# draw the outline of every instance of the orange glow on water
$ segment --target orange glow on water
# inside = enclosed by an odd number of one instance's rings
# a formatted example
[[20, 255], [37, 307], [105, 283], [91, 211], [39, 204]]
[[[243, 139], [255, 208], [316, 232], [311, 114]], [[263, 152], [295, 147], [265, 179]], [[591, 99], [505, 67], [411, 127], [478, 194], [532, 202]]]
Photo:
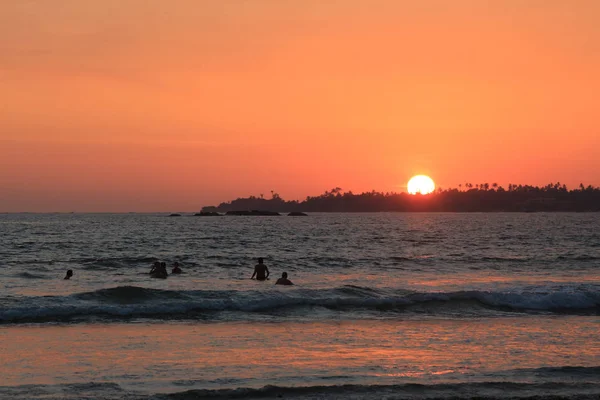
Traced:
[[375, 382], [379, 384], [443, 380], [477, 371], [534, 368], [549, 365], [596, 365], [598, 348], [589, 345], [596, 337], [594, 317], [529, 318], [516, 317], [475, 320], [398, 320], [318, 322], [310, 323], [222, 323], [126, 324], [29, 327], [0, 327], [0, 337], [3, 341], [3, 361], [0, 367], [4, 385], [44, 384], [98, 381], [110, 377], [126, 387], [132, 378], [139, 385], [144, 382], [155, 390], [165, 391], [182, 390], [171, 382], [199, 379], [201, 388], [222, 387], [208, 382], [225, 378], [256, 379], [251, 386], [288, 382], [296, 376], [314, 377], [341, 374], [357, 375], [356, 379]]

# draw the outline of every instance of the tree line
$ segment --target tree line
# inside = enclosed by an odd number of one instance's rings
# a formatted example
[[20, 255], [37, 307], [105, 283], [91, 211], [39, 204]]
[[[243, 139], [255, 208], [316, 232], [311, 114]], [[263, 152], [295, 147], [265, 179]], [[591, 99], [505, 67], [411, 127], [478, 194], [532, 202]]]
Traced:
[[460, 184], [457, 188], [445, 189], [440, 188], [427, 195], [390, 192], [365, 192], [358, 194], [336, 187], [317, 196], [307, 196], [303, 201], [293, 200], [287, 201], [271, 190], [271, 197], [267, 198], [263, 195], [240, 198], [214, 206], [204, 207], [202, 212], [221, 212], [245, 210], [260, 210], [278, 212], [536, 212], [540, 211], [553, 212], [575, 212], [600, 211], [600, 187], [580, 185], [576, 188], [569, 190], [566, 185], [556, 182], [541, 187], [537, 186], [509, 184], [507, 190], [496, 183], [474, 184], [470, 183]]

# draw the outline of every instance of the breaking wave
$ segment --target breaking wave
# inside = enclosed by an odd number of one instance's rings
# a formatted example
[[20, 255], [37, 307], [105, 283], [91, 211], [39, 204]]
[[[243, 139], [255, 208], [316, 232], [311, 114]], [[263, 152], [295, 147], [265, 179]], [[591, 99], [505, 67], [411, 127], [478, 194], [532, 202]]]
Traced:
[[287, 290], [272, 289], [263, 291], [162, 290], [135, 286], [121, 286], [64, 296], [25, 297], [0, 309], [0, 323], [45, 322], [76, 320], [145, 318], [196, 319], [201, 318], [210, 319], [220, 312], [237, 312], [237, 318], [259, 313], [275, 313], [296, 316], [310, 315], [315, 308], [334, 310], [342, 313], [367, 312], [385, 317], [393, 317], [398, 313], [451, 314], [455, 316], [511, 312], [518, 313], [550, 313], [584, 315], [600, 315], [600, 286], [592, 284], [541, 287], [504, 291], [416, 292], [398, 289], [378, 289], [354, 286], [344, 286], [332, 289], [315, 290], [298, 288]]
[[181, 400], [196, 399], [254, 399], [277, 398], [308, 399], [338, 399], [342, 398], [363, 399], [458, 399], [463, 398], [476, 399], [534, 399], [539, 400], [548, 398], [553, 400], [572, 399], [596, 399], [600, 394], [600, 390], [596, 384], [541, 383], [535, 384], [508, 382], [482, 382], [480, 383], [444, 384], [362, 385], [355, 384], [324, 386], [285, 387], [269, 385], [258, 389], [243, 388], [233, 389], [203, 390], [192, 390], [164, 395], [156, 398]]
[[30, 273], [28, 272], [22, 272], [15, 275], [18, 276], [16, 277], [27, 279], [48, 279], [47, 277], [42, 275]]
[[[281, 386], [272, 385], [256, 388], [193, 389], [179, 392], [150, 395], [142, 392], [127, 390], [114, 382], [47, 385], [28, 385], [8, 387], [0, 387], [0, 398], [24, 398], [52, 400], [70, 398], [91, 398], [140, 400], [144, 399], [167, 400], [226, 399], [275, 399], [279, 398], [294, 399], [339, 399], [343, 398], [368, 400], [375, 399], [410, 399], [414, 400], [435, 399], [531, 399], [540, 400], [545, 399], [560, 400], [581, 399], [585, 400], [596, 399], [600, 396], [600, 387], [595, 379], [576, 382], [566, 382], [544, 381], [537, 383], [526, 383], [510, 381], [497, 381], [462, 383], [421, 384], [413, 383], [386, 385], [353, 384], [335, 385]], [[598, 372], [599, 367], [575, 367], [588, 375]]]

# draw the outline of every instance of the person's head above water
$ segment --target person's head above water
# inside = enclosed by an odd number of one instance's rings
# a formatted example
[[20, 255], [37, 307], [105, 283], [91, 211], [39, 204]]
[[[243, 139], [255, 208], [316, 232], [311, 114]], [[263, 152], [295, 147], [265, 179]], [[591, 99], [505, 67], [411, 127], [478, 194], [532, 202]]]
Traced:
[[174, 262], [172, 269], [172, 273], [181, 273], [182, 271], [180, 267], [178, 262]]
[[66, 275], [64, 279], [66, 280], [71, 279], [69, 278], [73, 276], [73, 272], [70, 268], [68, 271], [67, 269]]
[[293, 285], [293, 283], [288, 279], [288, 275], [287, 272], [283, 272], [282, 275], [283, 276], [276, 281], [276, 285]]
[[258, 262], [259, 264], [263, 264], [263, 259], [261, 256], [259, 259], [258, 257]]

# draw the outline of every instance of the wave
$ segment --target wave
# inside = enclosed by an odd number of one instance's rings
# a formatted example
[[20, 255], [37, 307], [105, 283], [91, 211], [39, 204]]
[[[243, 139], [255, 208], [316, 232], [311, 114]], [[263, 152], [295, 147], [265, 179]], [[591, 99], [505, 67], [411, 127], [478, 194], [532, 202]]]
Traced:
[[[516, 264], [521, 265], [525, 264], [538, 265], [552, 265], [558, 263], [558, 266], [562, 266], [564, 262], [569, 261], [580, 262], [586, 264], [589, 262], [600, 260], [598, 256], [586, 254], [571, 254], [555, 256], [537, 256], [533, 257], [525, 256], [472, 256], [461, 253], [454, 253], [442, 256], [425, 256], [421, 255], [417, 256], [390, 256], [380, 260], [389, 262], [394, 264], [407, 262], [421, 264], [428, 264], [434, 261], [438, 262], [457, 263], [465, 263], [468, 265], [475, 265], [479, 268], [488, 268], [492, 265], [499, 265]], [[370, 260], [371, 264], [376, 260]]]
[[184, 292], [154, 289], [134, 286], [118, 286], [120, 287], [101, 289], [91, 292], [86, 292], [78, 294], [72, 295], [73, 298], [84, 300], [93, 300], [106, 301], [110, 303], [135, 303], [149, 301], [156, 301], [168, 299], [188, 299]]
[[208, 390], [204, 389], [187, 391], [163, 395], [158, 398], [182, 400], [193, 399], [262, 399], [267, 398], [318, 399], [337, 399], [341, 398], [364, 399], [379, 399], [383, 398], [394, 399], [460, 399], [464, 398], [473, 399], [477, 398], [494, 399], [542, 399], [549, 395], [553, 400], [568, 399], [597, 399], [600, 394], [600, 388], [594, 384], [581, 384], [549, 383], [533, 384], [509, 382], [483, 382], [481, 383], [435, 384], [430, 385], [418, 384], [390, 385], [366, 385], [350, 384], [346, 385], [285, 387], [269, 385], [258, 389], [245, 388]]
[[558, 260], [566, 260], [587, 261], [591, 261], [600, 260], [600, 257], [588, 255], [575, 255], [565, 256], [561, 255], [556, 258]]
[[44, 269], [49, 270], [43, 266], [49, 266], [67, 264], [73, 264], [82, 267], [83, 269], [98, 270], [119, 268], [128, 267], [138, 267], [141, 265], [146, 266], [150, 268], [152, 263], [156, 261], [160, 261], [158, 258], [146, 256], [142, 256], [138, 257], [118, 257], [96, 258], [84, 257], [84, 258], [52, 259], [37, 259], [12, 261], [7, 264], [22, 265], [27, 265], [27, 268]]
[[498, 262], [502, 263], [506, 262], [511, 263], [516, 263], [529, 262], [534, 260], [536, 260], [531, 258], [525, 257], [492, 257], [484, 256], [486, 257], [482, 257], [479, 259], [474, 259], [474, 261], [479, 261]]
[[510, 381], [490, 381], [484, 382], [427, 384], [411, 383], [387, 385], [367, 384], [284, 386], [269, 385], [259, 388], [194, 389], [178, 392], [151, 395], [147, 393], [124, 389], [119, 384], [111, 382], [44, 385], [27, 385], [7, 387], [0, 386], [0, 398], [23, 398], [52, 400], [65, 398], [65, 393], [69, 393], [69, 398], [137, 399], [174, 400], [219, 399], [265, 399], [269, 398], [304, 399], [339, 399], [344, 398], [369, 400], [385, 398], [390, 399], [411, 399], [415, 400], [434, 399], [489, 399], [493, 400], [518, 399], [539, 400], [543, 399], [562, 400], [581, 399], [585, 400], [598, 399], [600, 388], [596, 378], [590, 381], [576, 382], [562, 382], [544, 381], [537, 383], [526, 383]]
[[15, 275], [16, 276], [20, 278], [29, 279], [48, 279], [46, 276], [38, 275], [27, 272], [22, 272]]
[[400, 289], [381, 289], [353, 286], [344, 286], [332, 289], [314, 289], [292, 288], [288, 290], [272, 287], [268, 290], [258, 291], [163, 290], [133, 286], [122, 286], [63, 296], [25, 297], [0, 310], [0, 323], [43, 322], [74, 320], [139, 318], [164, 319], [215, 318], [214, 313], [233, 312], [241, 314], [238, 318], [258, 313], [272, 313], [293, 317], [313, 316], [315, 308], [347, 313], [367, 312], [371, 316], [395, 317], [393, 313], [410, 313], [434, 315], [469, 316], [491, 316], [508, 312], [515, 313], [551, 313], [581, 315], [600, 315], [600, 286], [592, 284], [527, 288], [511, 291], [497, 291], [414, 292]]
[[560, 367], [543, 367], [534, 369], [516, 370], [519, 372], [534, 373], [540, 375], [567, 375], [571, 378], [576, 377], [592, 377], [596, 379], [600, 377], [600, 366], [587, 367], [577, 366], [564, 366]]
[[88, 383], [58, 384], [43, 385], [45, 384], [32, 384], [16, 386], [0, 386], [0, 399], [24, 399], [55, 400], [78, 399], [93, 399], [116, 400], [126, 399], [130, 400], [147, 399], [148, 397], [135, 392], [125, 390], [119, 384], [111, 382], [90, 382]]
[[71, 263], [82, 264], [83, 268], [96, 270], [120, 268], [132, 266], [147, 265], [148, 269], [154, 261], [160, 261], [158, 258], [145, 256], [139, 257], [120, 257], [98, 258], [94, 258], [72, 259], [68, 261]]
[[[509, 265], [515, 267], [519, 265], [546, 266], [546, 268], [564, 268], [565, 263], [577, 263], [586, 268], [591, 264], [600, 260], [599, 256], [592, 254], [570, 254], [555, 256], [538, 256], [534, 257], [520, 256], [471, 256], [460, 253], [454, 253], [446, 256], [428, 255], [392, 255], [381, 258], [374, 258], [354, 259], [342, 257], [310, 257], [296, 259], [302, 267], [311, 269], [332, 268], [347, 268], [348, 266], [365, 264], [398, 269], [409, 269], [413, 271], [420, 271], [414, 265], [425, 265], [430, 266], [439, 263], [460, 264], [471, 270], [488, 269], [495, 269]], [[108, 257], [79, 257], [60, 259], [39, 259], [12, 261], [4, 262], [8, 265], [27, 266], [27, 270], [40, 271], [52, 271], [54, 266], [66, 267], [94, 271], [112, 271], [122, 269], [141, 268], [149, 270], [155, 261], [165, 261], [169, 264], [174, 261], [184, 262], [188, 266], [199, 266], [208, 261], [221, 268], [236, 268], [247, 263], [246, 257], [233, 257], [229, 255], [207, 255], [201, 263], [193, 256], [179, 255], [170, 259], [163, 260], [153, 256], [142, 255], [138, 256]]]

